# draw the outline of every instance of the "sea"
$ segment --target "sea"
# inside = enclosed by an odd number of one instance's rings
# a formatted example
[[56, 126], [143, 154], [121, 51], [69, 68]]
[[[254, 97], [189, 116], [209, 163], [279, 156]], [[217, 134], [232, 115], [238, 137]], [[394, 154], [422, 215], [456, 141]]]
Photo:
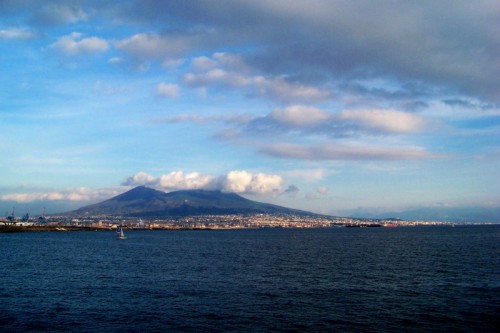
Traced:
[[272, 228], [237, 230], [125, 231], [127, 239], [118, 241], [114, 232], [93, 231], [69, 232], [36, 232], [0, 234], [0, 332], [500, 332], [500, 225], [462, 226], [458, 225], [385, 228], [336, 228], [300, 229]]

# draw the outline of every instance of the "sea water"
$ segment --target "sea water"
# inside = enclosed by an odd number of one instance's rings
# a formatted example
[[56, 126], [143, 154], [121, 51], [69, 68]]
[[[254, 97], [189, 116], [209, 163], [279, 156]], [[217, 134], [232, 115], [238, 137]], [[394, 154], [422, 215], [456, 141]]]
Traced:
[[499, 332], [500, 325], [500, 226], [459, 226], [449, 227], [351, 228], [223, 230], [197, 231], [126, 231], [127, 240], [117, 240], [114, 232], [52, 232], [0, 234], [0, 330], [11, 332], [43, 331], [50, 332], [256, 332]]

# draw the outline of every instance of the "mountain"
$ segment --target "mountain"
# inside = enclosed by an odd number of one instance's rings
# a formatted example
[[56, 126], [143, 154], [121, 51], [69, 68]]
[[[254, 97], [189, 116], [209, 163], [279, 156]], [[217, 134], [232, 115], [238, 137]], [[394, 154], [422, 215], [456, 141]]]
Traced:
[[368, 218], [379, 218], [383, 219], [389, 217], [396, 217], [405, 220], [417, 220], [430, 221], [451, 222], [455, 222], [459, 223], [463, 222], [474, 223], [500, 223], [500, 207], [423, 207], [415, 209], [395, 212], [376, 213], [372, 214], [362, 210], [349, 214], [349, 216], [362, 216]]
[[159, 217], [201, 215], [256, 214], [254, 213], [281, 214], [316, 215], [309, 212], [287, 208], [275, 205], [258, 202], [246, 199], [234, 193], [227, 193], [219, 191], [195, 190], [184, 190], [167, 193], [143, 186], [139, 186], [124, 193], [99, 203], [86, 206], [67, 213], [67, 215], [74, 216], [112, 215], [119, 216], [142, 217]]

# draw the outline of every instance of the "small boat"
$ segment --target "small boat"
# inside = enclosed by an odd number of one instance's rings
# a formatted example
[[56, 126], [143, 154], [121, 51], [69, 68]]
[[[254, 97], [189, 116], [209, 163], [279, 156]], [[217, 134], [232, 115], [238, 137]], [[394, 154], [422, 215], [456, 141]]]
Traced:
[[120, 226], [122, 225], [118, 226], [116, 232], [118, 240], [119, 239], [125, 239], [127, 238], [124, 234], [122, 226]]

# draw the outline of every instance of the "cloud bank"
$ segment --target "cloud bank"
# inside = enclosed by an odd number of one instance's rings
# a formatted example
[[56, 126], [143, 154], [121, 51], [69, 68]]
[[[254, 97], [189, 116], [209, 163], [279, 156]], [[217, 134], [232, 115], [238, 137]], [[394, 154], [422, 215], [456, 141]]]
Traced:
[[302, 160], [309, 160], [338, 161], [353, 160], [357, 161], [366, 160], [418, 160], [445, 157], [442, 155], [429, 152], [422, 148], [416, 147], [380, 147], [374, 146], [370, 147], [364, 146], [351, 146], [335, 144], [301, 145], [293, 144], [272, 144], [260, 149], [262, 154], [275, 157]]
[[265, 117], [255, 117], [248, 125], [247, 130], [255, 130], [260, 132], [269, 130], [294, 131], [298, 130], [305, 134], [322, 134], [331, 137], [339, 137], [350, 136], [361, 133], [371, 135], [377, 135], [382, 134], [386, 135], [409, 134], [421, 132], [429, 129], [433, 121], [416, 114], [402, 111], [378, 109], [346, 109], [339, 112], [328, 112], [315, 107], [300, 105], [293, 105], [282, 109], [277, 108]]
[[197, 172], [185, 173], [182, 171], [176, 171], [157, 177], [141, 172], [127, 178], [121, 185], [133, 187], [131, 186], [147, 185], [160, 190], [169, 191], [192, 189], [217, 190], [242, 194], [260, 195], [277, 194], [282, 192], [282, 184], [283, 180], [281, 176], [277, 175], [261, 173], [253, 173], [242, 170], [236, 170], [220, 176], [214, 176]]
[[[223, 175], [217, 176], [195, 172], [186, 173], [182, 171], [175, 171], [156, 177], [141, 171], [126, 178], [121, 185], [127, 188], [143, 185], [149, 186], [167, 192], [179, 190], [192, 190], [197, 189], [212, 190], [216, 190], [233, 193], [264, 196], [262, 195], [274, 195], [283, 193], [282, 186], [283, 180], [281, 176], [272, 174], [258, 173], [253, 173], [242, 170], [234, 170]], [[127, 190], [121, 187], [106, 189], [94, 189], [82, 187], [81, 188], [58, 191], [14, 193], [0, 195], [0, 201], [11, 201], [20, 203], [24, 203], [46, 201], [59, 201], [92, 202], [108, 199], [121, 193]]]
[[5, 201], [12, 201], [22, 203], [41, 201], [80, 201], [84, 202], [102, 200], [106, 199], [113, 196], [117, 195], [121, 192], [116, 189], [95, 189], [83, 187], [75, 189], [71, 189], [63, 191], [37, 192], [5, 194], [0, 196], [0, 200]]

